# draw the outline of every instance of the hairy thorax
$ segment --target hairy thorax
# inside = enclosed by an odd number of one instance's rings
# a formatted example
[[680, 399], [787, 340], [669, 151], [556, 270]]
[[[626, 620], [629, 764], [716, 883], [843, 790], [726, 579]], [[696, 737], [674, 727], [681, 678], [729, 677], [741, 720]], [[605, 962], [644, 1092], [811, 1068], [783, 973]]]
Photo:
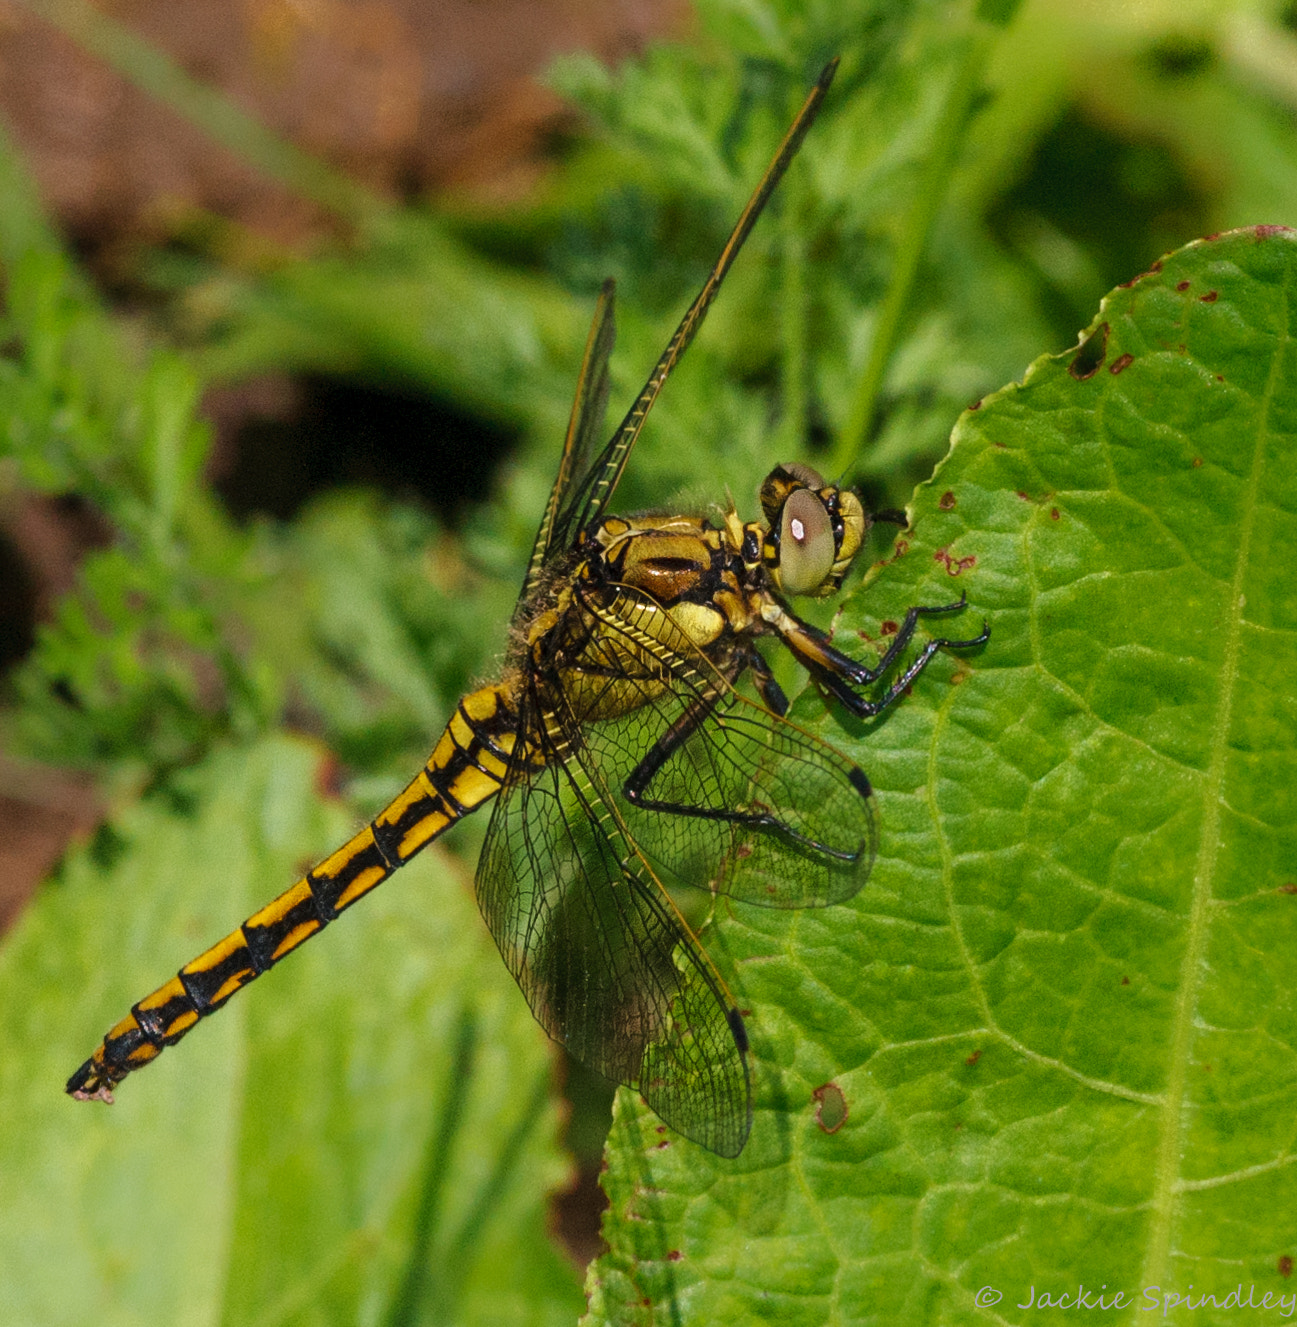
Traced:
[[541, 604], [526, 628], [527, 647], [540, 674], [552, 678], [583, 722], [615, 718], [633, 712], [664, 692], [681, 662], [701, 655], [724, 674], [739, 640], [762, 629], [758, 575], [745, 569], [735, 531], [700, 517], [644, 517], [604, 519], [581, 544], [581, 557], [568, 575], [558, 579], [547, 604]]

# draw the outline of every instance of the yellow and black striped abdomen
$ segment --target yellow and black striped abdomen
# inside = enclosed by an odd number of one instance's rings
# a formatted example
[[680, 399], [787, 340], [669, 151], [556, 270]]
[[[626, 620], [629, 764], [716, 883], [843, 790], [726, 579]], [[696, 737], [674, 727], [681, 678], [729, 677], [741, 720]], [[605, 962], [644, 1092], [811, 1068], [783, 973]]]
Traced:
[[518, 737], [508, 682], [485, 687], [463, 698], [425, 767], [405, 790], [350, 841], [219, 942], [180, 969], [176, 976], [139, 1002], [106, 1036], [99, 1047], [68, 1081], [67, 1091], [78, 1099], [112, 1100], [111, 1089], [132, 1071], [149, 1062], [249, 982], [259, 976], [380, 883], [455, 822], [498, 792]]

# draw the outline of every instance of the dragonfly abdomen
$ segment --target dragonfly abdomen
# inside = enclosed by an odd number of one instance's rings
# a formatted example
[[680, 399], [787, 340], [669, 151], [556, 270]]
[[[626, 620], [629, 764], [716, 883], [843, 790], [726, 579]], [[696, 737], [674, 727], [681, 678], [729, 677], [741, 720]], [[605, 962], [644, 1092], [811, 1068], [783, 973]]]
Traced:
[[499, 791], [517, 735], [511, 685], [508, 681], [479, 689], [462, 700], [427, 763], [405, 790], [346, 844], [224, 938], [180, 969], [176, 976], [136, 1004], [69, 1080], [66, 1091], [80, 1099], [112, 1100], [111, 1089], [129, 1073], [147, 1063], [186, 1034], [201, 1019], [222, 1006], [233, 994], [270, 968], [384, 880], [451, 825]]

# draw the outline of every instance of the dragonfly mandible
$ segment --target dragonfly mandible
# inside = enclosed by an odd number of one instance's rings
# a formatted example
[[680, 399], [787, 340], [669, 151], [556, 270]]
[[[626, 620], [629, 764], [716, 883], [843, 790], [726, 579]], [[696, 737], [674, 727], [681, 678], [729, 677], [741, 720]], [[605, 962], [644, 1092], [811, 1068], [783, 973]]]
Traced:
[[[840, 904], [862, 888], [876, 854], [876, 815], [869, 780], [844, 754], [786, 720], [787, 702], [755, 641], [770, 638], [787, 647], [821, 688], [858, 716], [878, 715], [898, 698], [940, 649], [979, 646], [990, 629], [969, 640], [930, 639], [875, 699], [861, 693], [896, 668], [922, 617], [957, 611], [964, 603], [910, 608], [885, 653], [873, 668], [851, 659], [789, 609], [787, 598], [838, 590], [870, 524], [857, 496], [796, 463], [776, 467], [761, 486], [762, 518], [744, 524], [732, 506], [718, 517], [606, 514], [627, 460], [663, 384], [695, 335], [724, 277], [820, 109], [837, 61], [822, 72], [730, 235], [710, 275], [673, 334], [623, 422], [600, 448], [614, 331], [612, 282], [602, 288], [588, 339], [563, 452], [513, 617], [503, 676], [463, 697], [429, 759], [408, 787], [345, 845], [131, 1009], [66, 1084], [75, 1098], [111, 1101], [113, 1088], [363, 897], [464, 816], [495, 799], [475, 879], [479, 909], [540, 1025], [582, 1062], [613, 1081], [635, 1087], [666, 1124], [723, 1157], [739, 1155], [752, 1122], [747, 1032], [734, 998], [672, 899], [671, 885], [698, 885], [747, 904], [789, 908]], [[754, 683], [755, 700], [735, 690], [745, 673]]]

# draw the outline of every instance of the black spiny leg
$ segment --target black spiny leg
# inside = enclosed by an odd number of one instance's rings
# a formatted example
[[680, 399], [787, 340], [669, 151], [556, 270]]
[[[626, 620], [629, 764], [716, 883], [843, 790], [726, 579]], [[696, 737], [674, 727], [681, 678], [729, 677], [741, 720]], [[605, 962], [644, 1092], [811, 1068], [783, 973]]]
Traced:
[[719, 693], [696, 698], [658, 739], [624, 782], [622, 791], [627, 800], [638, 808], [758, 827], [788, 829], [778, 817], [764, 812], [745, 811], [664, 801], [645, 796], [647, 786], [675, 752], [683, 746], [707, 721], [721, 698]]
[[[816, 851], [842, 861], [854, 862], [859, 854], [837, 849], [807, 837], [769, 811], [741, 810], [720, 806], [697, 805], [659, 800], [645, 796], [647, 786], [676, 751], [680, 748], [709, 721], [721, 697], [717, 695], [696, 698], [658, 739], [623, 784], [623, 794], [632, 805], [643, 809], [778, 831]], [[856, 778], [848, 777], [858, 793], [867, 797], [869, 792], [867, 779], [856, 769]], [[714, 794], [724, 795], [719, 787], [711, 790]]]
[[754, 682], [767, 708], [780, 717], [785, 717], [788, 707], [788, 700], [765, 659], [755, 647], [749, 647], [745, 657], [746, 666], [751, 670]]
[[889, 707], [926, 668], [934, 655], [942, 648], [972, 648], [985, 643], [990, 634], [989, 622], [975, 639], [961, 640], [936, 638], [927, 642], [917, 657], [877, 700], [866, 700], [853, 689], [877, 682], [893, 665], [911, 640], [920, 617], [940, 615], [961, 610], [967, 604], [965, 595], [960, 600], [948, 605], [910, 607], [895, 637], [876, 666], [870, 668], [853, 660], [833, 647], [826, 634], [788, 614], [777, 628], [783, 641], [817, 681], [853, 713], [864, 718], [875, 717]]
[[698, 696], [660, 736], [623, 783], [623, 794], [630, 803], [638, 808], [716, 819], [741, 820], [747, 823], [751, 819], [737, 813], [662, 801], [644, 796], [647, 786], [675, 752], [679, 749], [696, 733], [716, 707], [720, 694]]

